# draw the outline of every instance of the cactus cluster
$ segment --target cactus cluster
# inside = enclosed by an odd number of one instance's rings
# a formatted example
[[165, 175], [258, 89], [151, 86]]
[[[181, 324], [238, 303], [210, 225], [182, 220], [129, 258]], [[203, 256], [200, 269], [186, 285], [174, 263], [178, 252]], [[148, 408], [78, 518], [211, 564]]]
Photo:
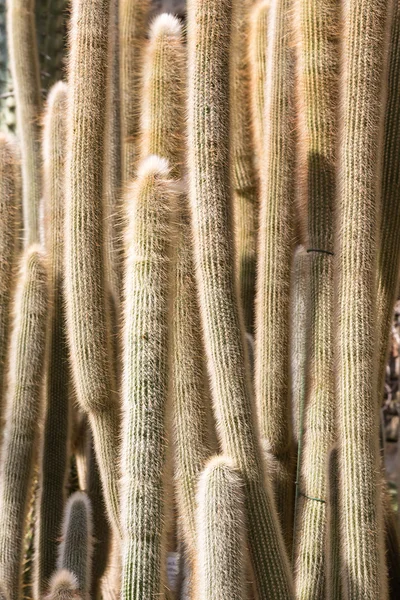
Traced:
[[395, 600], [400, 590], [400, 537], [395, 513], [388, 500], [380, 442], [379, 417], [393, 306], [399, 292], [400, 252], [400, 0], [191, 0], [167, 3], [173, 15], [148, 0], [0, 0], [0, 165], [0, 599], [22, 600], [27, 594], [35, 600], [156, 600]]

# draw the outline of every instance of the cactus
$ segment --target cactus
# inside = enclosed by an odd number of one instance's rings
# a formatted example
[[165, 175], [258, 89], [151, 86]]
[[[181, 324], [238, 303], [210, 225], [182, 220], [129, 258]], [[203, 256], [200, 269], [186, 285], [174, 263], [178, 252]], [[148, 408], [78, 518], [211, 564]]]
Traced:
[[139, 129], [139, 109], [140, 103], [139, 99], [140, 79], [142, 67], [142, 57], [146, 27], [150, 5], [150, 0], [119, 0], [119, 12], [120, 34], [119, 38], [120, 54], [121, 113], [122, 151], [123, 155], [122, 168], [123, 184], [127, 184], [134, 178], [138, 152], [137, 145]]
[[250, 81], [250, 94], [252, 117], [252, 127], [253, 137], [256, 153], [256, 163], [261, 177], [263, 147], [263, 140], [265, 128], [264, 123], [264, 113], [267, 65], [266, 67], [267, 49], [268, 21], [270, 6], [270, 0], [262, 0], [255, 3], [251, 10], [250, 15], [249, 47], [248, 48], [249, 55]]
[[49, 349], [49, 359], [47, 375], [47, 398], [39, 473], [40, 483], [38, 499], [35, 539], [35, 596], [40, 597], [46, 589], [50, 578], [55, 569], [57, 542], [61, 525], [69, 463], [70, 414], [68, 360], [63, 288], [64, 230], [64, 186], [67, 86], [59, 81], [50, 92], [44, 122], [43, 145], [45, 243], [48, 255], [49, 269], [49, 287], [52, 308], [50, 322]]
[[344, 4], [344, 38], [343, 57], [344, 63], [338, 179], [339, 183], [336, 203], [337, 217], [336, 261], [337, 273], [337, 297], [336, 301], [337, 327], [336, 383], [337, 387], [340, 496], [342, 566], [344, 594], [353, 600], [387, 599], [387, 578], [384, 550], [382, 505], [379, 475], [379, 426], [377, 401], [376, 304], [377, 264], [376, 260], [379, 206], [379, 159], [382, 139], [381, 106], [385, 98], [385, 52], [387, 32], [389, 25], [389, 2], [382, 0], [363, 2], [347, 0]]
[[217, 428], [224, 453], [235, 461], [244, 480], [249, 543], [255, 576], [255, 585], [260, 598], [266, 598], [273, 594], [275, 598], [288, 598], [292, 596], [291, 576], [269, 484], [265, 478], [252, 401], [252, 391], [242, 318], [239, 308], [235, 282], [231, 203], [229, 184], [230, 169], [229, 158], [229, 52], [231, 28], [231, 4], [229, 0], [212, 0], [206, 4], [199, 0], [189, 0], [188, 7], [189, 90], [189, 150], [190, 202], [194, 235], [195, 259], [200, 307]]
[[296, 0], [295, 6], [298, 76], [297, 100], [301, 108], [299, 112], [298, 192], [301, 207], [300, 214], [307, 223], [303, 224], [310, 264], [309, 282], [310, 290], [309, 319], [310, 333], [304, 416], [304, 440], [301, 441], [299, 491], [301, 496], [296, 517], [297, 526], [295, 539], [296, 567], [296, 595], [299, 600], [323, 597], [325, 593], [325, 574], [327, 469], [326, 465], [328, 453], [336, 438], [334, 379], [333, 372], [333, 310], [334, 292], [333, 269], [333, 220], [337, 135], [337, 115], [339, 72], [339, 53], [337, 33], [339, 28], [340, 7], [337, 0]]
[[31, 246], [24, 255], [15, 296], [15, 320], [11, 339], [6, 419], [0, 469], [1, 474], [0, 499], [0, 579], [4, 584], [11, 600], [18, 600], [20, 592], [20, 584], [24, 526], [32, 480], [34, 459], [41, 416], [42, 390], [45, 362], [48, 297], [46, 272], [42, 255], [36, 246]]
[[45, 596], [45, 600], [84, 600], [78, 591], [78, 584], [75, 576], [66, 569], [55, 572], [50, 582], [48, 594]]
[[398, 1], [394, 2], [392, 31], [390, 40], [389, 55], [388, 94], [385, 114], [384, 131], [383, 171], [382, 176], [382, 203], [380, 225], [380, 234], [381, 238], [378, 254], [378, 281], [377, 300], [379, 344], [378, 401], [380, 403], [384, 387], [385, 372], [388, 353], [388, 345], [393, 308], [398, 293], [400, 265], [400, 242], [398, 234], [400, 223], [400, 197], [399, 193], [400, 175], [400, 158], [398, 150], [398, 141], [400, 133], [400, 73], [398, 64], [400, 48], [400, 6]]
[[2, 401], [3, 403], [4, 384], [10, 323], [10, 304], [13, 285], [13, 267], [16, 250], [16, 243], [18, 222], [17, 207], [18, 203], [17, 194], [17, 158], [13, 141], [2, 134], [0, 138], [0, 257], [0, 294], [1, 298], [0, 313], [0, 421], [2, 417], [3, 411]]
[[58, 570], [66, 570], [76, 576], [77, 588], [83, 598], [88, 598], [90, 592], [91, 584], [93, 542], [93, 536], [92, 509], [90, 501], [87, 494], [78, 491], [70, 496], [66, 505], [62, 529], [62, 540], [59, 547], [58, 564]]
[[249, 17], [250, 7], [253, 0], [238, 0], [233, 3], [234, 25], [232, 35], [231, 84], [232, 88], [230, 112], [231, 116], [232, 154], [232, 177], [236, 242], [237, 267], [246, 331], [253, 334], [254, 328], [255, 277], [256, 263], [258, 199], [258, 177], [255, 165], [254, 147], [251, 126], [250, 70], [248, 56]]
[[292, 70], [293, 60], [289, 34], [289, 15], [293, 5], [291, 0], [277, 0], [271, 5], [269, 38], [268, 43], [265, 121], [268, 125], [265, 132], [265, 151], [262, 164], [261, 197], [256, 308], [255, 363], [255, 391], [259, 415], [261, 434], [268, 444], [270, 468], [275, 470], [274, 485], [277, 504], [286, 544], [289, 550], [291, 543], [293, 512], [294, 452], [292, 435], [291, 410], [288, 375], [289, 371], [289, 333], [290, 277], [293, 253], [294, 189], [293, 181], [294, 169], [294, 97], [294, 74]]
[[8, 45], [12, 75], [16, 100], [18, 136], [21, 142], [21, 150], [23, 181], [23, 216], [25, 244], [28, 246], [39, 241], [39, 206], [41, 194], [41, 162], [39, 121], [41, 112], [41, 95], [38, 53], [35, 30], [34, 0], [11, 0], [8, 9]]
[[66, 163], [66, 208], [65, 267], [67, 328], [73, 375], [78, 401], [89, 417], [94, 440], [108, 514], [114, 528], [119, 529], [119, 496], [118, 491], [119, 473], [118, 462], [119, 410], [113, 366], [109, 318], [106, 309], [105, 276], [103, 262], [103, 169], [108, 41], [110, 0], [95, 0], [89, 4], [83, 0], [74, 0], [71, 17], [67, 122]]
[[326, 559], [324, 562], [326, 572], [325, 576], [326, 580], [326, 596], [328, 600], [338, 600], [343, 599], [341, 581], [340, 535], [339, 491], [338, 452], [338, 448], [334, 447], [330, 451], [328, 457], [327, 482], [327, 512], [326, 523], [327, 527], [326, 540]]
[[242, 479], [230, 460], [223, 456], [218, 456], [212, 458], [207, 464], [200, 477], [198, 489], [197, 533], [198, 541], [199, 585], [198, 596], [203, 600], [243, 600], [246, 596], [246, 566], [243, 486]]
[[175, 190], [169, 178], [169, 169], [165, 160], [151, 155], [140, 164], [137, 180], [127, 189], [126, 200], [128, 215], [125, 284], [125, 297], [123, 347], [123, 381], [122, 390], [124, 411], [122, 445], [122, 470], [124, 474], [121, 491], [122, 553], [122, 599], [151, 598], [162, 592], [163, 528], [164, 501], [163, 480], [165, 466], [166, 406], [168, 395], [168, 362], [170, 270], [171, 230]]

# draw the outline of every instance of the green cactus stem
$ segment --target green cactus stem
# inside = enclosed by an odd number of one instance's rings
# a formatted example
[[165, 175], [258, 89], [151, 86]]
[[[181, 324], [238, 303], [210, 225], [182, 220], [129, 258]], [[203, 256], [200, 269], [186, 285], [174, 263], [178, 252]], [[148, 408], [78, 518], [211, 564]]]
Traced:
[[195, 251], [195, 261], [201, 316], [217, 429], [224, 454], [233, 459], [244, 479], [249, 543], [257, 593], [260, 598], [292, 598], [291, 575], [269, 483], [264, 472], [260, 444], [257, 434], [255, 413], [243, 321], [239, 305], [235, 277], [232, 205], [230, 190], [229, 112], [230, 50], [232, 19], [232, 6], [230, 0], [212, 0], [206, 3], [200, 0], [189, 0], [188, 7], [189, 95], [189, 153], [190, 201]]
[[74, 0], [72, 4], [69, 63], [66, 159], [66, 171], [65, 288], [68, 337], [74, 383], [78, 401], [83, 411], [88, 414], [93, 436], [109, 519], [117, 531], [119, 526], [119, 449], [117, 441], [119, 437], [119, 406], [116, 391], [110, 321], [107, 309], [104, 257], [103, 173], [109, 19], [110, 0], [95, 0], [89, 4], [84, 0]]
[[3, 440], [0, 470], [0, 579], [3, 583], [11, 600], [19, 600], [21, 591], [21, 567], [23, 555], [23, 538], [33, 474], [33, 469], [42, 410], [44, 372], [46, 353], [46, 335], [48, 319], [48, 300], [47, 279], [44, 260], [38, 247], [34, 245], [28, 249], [23, 258], [15, 298], [15, 319], [11, 339], [6, 418]]

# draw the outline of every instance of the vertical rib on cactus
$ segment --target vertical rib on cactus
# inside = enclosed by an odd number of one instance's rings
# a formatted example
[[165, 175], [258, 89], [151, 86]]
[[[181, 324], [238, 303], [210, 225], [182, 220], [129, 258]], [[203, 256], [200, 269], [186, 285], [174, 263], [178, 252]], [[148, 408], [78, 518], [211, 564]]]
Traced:
[[339, 80], [339, 55], [338, 38], [340, 7], [338, 0], [295, 0], [295, 28], [297, 52], [297, 98], [299, 105], [298, 195], [301, 208], [300, 212], [307, 222], [303, 224], [310, 263], [309, 286], [310, 290], [309, 319], [310, 336], [304, 414], [304, 438], [302, 442], [299, 486], [301, 495], [296, 517], [295, 551], [296, 555], [296, 597], [300, 600], [324, 597], [326, 591], [325, 587], [327, 464], [328, 453], [335, 441], [336, 418], [333, 367], [333, 309], [334, 293], [333, 270], [333, 220], [337, 135], [337, 112]]
[[291, 333], [290, 346], [291, 368], [290, 372], [292, 407], [293, 415], [293, 438], [295, 443], [298, 444], [300, 440], [300, 433], [302, 426], [303, 413], [306, 390], [306, 365], [307, 349], [308, 311], [309, 289], [309, 258], [305, 248], [301, 245], [296, 248], [293, 260], [291, 286], [291, 307], [290, 311], [291, 319]]
[[270, 0], [262, 0], [255, 3], [250, 13], [249, 47], [250, 87], [250, 94], [252, 117], [252, 128], [256, 154], [256, 162], [261, 176], [263, 148], [264, 124], [265, 115], [264, 113], [265, 101], [266, 77], [267, 48], [268, 20], [270, 5]]
[[246, 331], [254, 333], [255, 272], [256, 268], [257, 226], [258, 204], [258, 179], [255, 163], [254, 147], [251, 126], [250, 69], [248, 51], [249, 21], [249, 11], [252, 0], [234, 0], [233, 5], [234, 24], [232, 34], [231, 69], [231, 103], [230, 112], [231, 116], [232, 172], [236, 254], [238, 274]]
[[117, 335], [119, 328], [119, 318], [122, 282], [123, 240], [121, 194], [122, 172], [121, 129], [119, 76], [119, 47], [118, 43], [119, 7], [119, 0], [111, 0], [110, 4], [109, 41], [107, 100], [107, 111], [104, 149], [105, 153], [104, 162], [104, 198], [107, 228], [106, 232], [107, 246], [108, 276], [115, 313], [115, 321], [114, 325]]
[[255, 584], [260, 598], [290, 598], [292, 594], [289, 566], [269, 484], [265, 477], [259, 440], [257, 436], [256, 419], [242, 317], [239, 309], [235, 278], [230, 185], [229, 134], [229, 74], [232, 8], [230, 0], [215, 0], [205, 3], [201, 0], [189, 0], [188, 5], [189, 82], [189, 154], [190, 198], [195, 250], [195, 261], [201, 314], [216, 421], [224, 453], [235, 461], [244, 479], [249, 542], [255, 575]]
[[343, 8], [344, 31], [341, 117], [341, 133], [339, 150], [338, 195], [335, 203], [336, 219], [336, 260], [337, 274], [336, 381], [337, 387], [340, 490], [339, 507], [341, 518], [341, 567], [345, 597], [354, 600], [387, 599], [387, 576], [385, 562], [384, 534], [379, 469], [379, 419], [377, 401], [377, 327], [376, 316], [378, 218], [380, 206], [380, 162], [383, 129], [381, 119], [385, 88], [386, 37], [390, 2], [386, 0], [345, 0]]
[[1, 403], [4, 396], [4, 385], [10, 322], [10, 306], [13, 283], [13, 267], [16, 249], [17, 227], [17, 158], [13, 142], [1, 133], [0, 138], [0, 263], [0, 295], [1, 299], [0, 308], [0, 421], [2, 420], [4, 408]]
[[243, 483], [239, 473], [234, 467], [232, 462], [224, 456], [217, 456], [210, 460], [201, 475], [198, 488], [197, 537], [199, 572], [199, 583], [198, 596], [203, 600], [243, 600], [246, 595], [246, 564]]
[[128, 184], [134, 177], [138, 155], [137, 142], [139, 130], [139, 110], [140, 104], [139, 95], [142, 64], [142, 55], [150, 4], [150, 0], [119, 0], [119, 22], [120, 66], [122, 142], [123, 159], [122, 163], [123, 183]]
[[162, 592], [164, 489], [163, 481], [166, 453], [166, 406], [168, 395], [168, 347], [170, 319], [169, 315], [171, 229], [174, 194], [166, 160], [152, 155], [140, 164], [136, 181], [129, 186], [126, 195], [128, 218], [125, 283], [125, 298], [123, 346], [123, 378], [122, 389], [124, 410], [122, 444], [122, 456], [121, 518], [123, 538], [122, 545], [122, 599], [133, 600], [155, 597]]
[[26, 246], [39, 241], [39, 205], [41, 194], [41, 173], [40, 128], [39, 123], [41, 108], [41, 94], [38, 55], [35, 26], [34, 0], [10, 0], [8, 8], [8, 43], [12, 75], [16, 99], [18, 135], [21, 141], [21, 148], [23, 183], [23, 209], [24, 237]]
[[92, 507], [87, 494], [78, 491], [70, 496], [66, 505], [65, 510], [62, 529], [62, 540], [59, 547], [58, 566], [58, 570], [66, 570], [73, 574], [76, 578], [78, 591], [84, 598], [88, 598], [90, 593], [91, 585], [93, 541]]
[[35, 595], [38, 599], [47, 588], [48, 582], [55, 569], [57, 544], [62, 519], [69, 463], [70, 408], [69, 403], [68, 360], [64, 303], [64, 205], [66, 118], [67, 86], [60, 82], [50, 90], [44, 122], [43, 146], [45, 242], [49, 265], [49, 290], [51, 297], [51, 310], [49, 344], [49, 362], [47, 376], [47, 397], [40, 462], [38, 503], [35, 530]]
[[400, 5], [397, 0], [394, 3], [393, 22], [390, 43], [388, 93], [385, 115], [384, 132], [384, 148], [382, 190], [382, 202], [380, 226], [381, 241], [378, 253], [378, 279], [377, 302], [378, 320], [377, 325], [379, 349], [378, 394], [378, 403], [380, 407], [384, 385], [391, 325], [393, 316], [393, 308], [398, 293], [400, 266], [400, 238], [398, 234], [400, 226], [400, 105]]
[[21, 566], [23, 554], [23, 537], [30, 490], [32, 481], [34, 459], [41, 413], [43, 374], [44, 376], [48, 302], [47, 279], [42, 257], [37, 247], [33, 245], [24, 255], [15, 297], [15, 320], [11, 338], [6, 419], [3, 441], [0, 472], [0, 580], [3, 581], [11, 600], [18, 600], [20, 593]]
[[78, 583], [75, 575], [64, 569], [54, 573], [50, 582], [48, 594], [45, 596], [45, 600], [83, 600], [83, 599], [78, 590]]
[[266, 130], [262, 167], [259, 239], [259, 257], [257, 279], [255, 356], [255, 388], [262, 437], [267, 441], [270, 469], [275, 471], [274, 478], [275, 495], [286, 544], [290, 549], [293, 516], [294, 468], [291, 406], [289, 384], [289, 338], [290, 278], [293, 254], [294, 190], [293, 180], [294, 172], [294, 74], [292, 70], [293, 60], [290, 37], [290, 15], [293, 5], [292, 0], [274, 0], [271, 6], [267, 59], [267, 73], [265, 115]]
[[70, 37], [68, 113], [67, 118], [66, 196], [65, 271], [68, 336], [73, 375], [78, 402], [89, 417], [92, 430], [108, 514], [114, 528], [118, 529], [119, 517], [118, 487], [119, 483], [119, 414], [111, 344], [110, 325], [106, 307], [104, 255], [103, 172], [109, 19], [110, 0], [73, 0]]
[[327, 481], [327, 487], [326, 548], [323, 550], [327, 553], [324, 562], [326, 573], [326, 582], [325, 586], [326, 596], [327, 600], [340, 600], [343, 598], [341, 588], [341, 568], [340, 545], [340, 523], [339, 500], [339, 483], [338, 460], [338, 449], [334, 447], [329, 453], [328, 458]]

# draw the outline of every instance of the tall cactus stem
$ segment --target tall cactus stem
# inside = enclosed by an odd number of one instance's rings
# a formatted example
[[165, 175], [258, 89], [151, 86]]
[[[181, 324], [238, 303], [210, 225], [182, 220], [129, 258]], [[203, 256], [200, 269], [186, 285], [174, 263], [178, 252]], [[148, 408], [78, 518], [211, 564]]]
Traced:
[[38, 599], [46, 591], [49, 580], [56, 567], [57, 542], [61, 526], [69, 463], [70, 412], [68, 359], [64, 302], [64, 200], [67, 85], [59, 81], [51, 90], [45, 112], [43, 139], [44, 196], [45, 242], [49, 266], [49, 291], [51, 299], [51, 309], [49, 339], [49, 358], [46, 389], [47, 401], [45, 407], [44, 429], [41, 447], [39, 478], [39, 489], [35, 530], [35, 595]]
[[34, 461], [42, 409], [44, 371], [45, 367], [48, 314], [48, 300], [47, 277], [43, 258], [39, 249], [34, 245], [28, 249], [24, 255], [15, 296], [15, 319], [11, 339], [7, 400], [6, 421], [3, 439], [0, 473], [0, 579], [4, 584], [11, 600], [19, 600], [21, 592], [21, 567], [23, 555], [23, 538], [30, 491], [32, 482]]
[[246, 331], [254, 334], [254, 317], [257, 229], [257, 218], [259, 210], [258, 199], [258, 176], [255, 163], [255, 150], [252, 132], [250, 83], [250, 70], [248, 50], [248, 42], [250, 22], [249, 14], [252, 0], [234, 0], [233, 5], [233, 21], [231, 63], [231, 102], [230, 113], [231, 117], [232, 155], [231, 161], [234, 211], [236, 256], [240, 293], [243, 309]]
[[198, 544], [199, 582], [198, 597], [202, 600], [218, 600], [222, 598], [229, 600], [243, 600], [246, 596], [245, 516], [244, 506], [243, 485], [239, 472], [234, 468], [231, 460], [223, 456], [218, 456], [211, 459], [202, 473], [199, 481], [198, 492], [197, 532]]
[[76, 577], [77, 585], [77, 589], [83, 598], [89, 598], [91, 586], [93, 543], [93, 535], [92, 508], [88, 495], [78, 491], [70, 496], [66, 505], [62, 529], [62, 538], [59, 549], [58, 562], [58, 569], [68, 571]]
[[26, 246], [39, 241], [39, 206], [41, 195], [41, 168], [40, 133], [41, 93], [38, 50], [36, 38], [34, 0], [10, 0], [8, 8], [8, 41], [11, 69], [16, 100], [17, 120], [17, 130], [21, 143], [21, 150], [23, 181], [23, 210], [24, 238]]
[[117, 399], [109, 316], [107, 309], [104, 255], [103, 169], [110, 0], [95, 0], [89, 4], [84, 0], [74, 0], [72, 5], [69, 66], [66, 159], [66, 213], [65, 254], [66, 308], [68, 337], [74, 382], [78, 401], [88, 415], [92, 430], [108, 514], [114, 528], [119, 529], [119, 446], [119, 408]]
[[296, 519], [295, 553], [296, 559], [296, 596], [300, 600], [325, 596], [326, 523], [327, 467], [328, 453], [336, 439], [333, 345], [333, 312], [334, 290], [333, 272], [334, 232], [333, 212], [336, 186], [335, 177], [338, 123], [337, 112], [339, 81], [339, 55], [338, 38], [340, 7], [338, 0], [295, 0], [294, 14], [297, 60], [297, 98], [299, 113], [297, 194], [300, 205], [300, 217], [306, 221], [302, 224], [309, 262], [309, 356], [306, 375], [306, 394], [304, 408], [304, 437], [299, 455], [300, 476], [297, 489], [300, 494]]
[[169, 301], [171, 278], [171, 238], [175, 191], [171, 180], [167, 160], [151, 155], [140, 164], [137, 180], [127, 189], [126, 200], [129, 218], [127, 232], [123, 350], [123, 380], [122, 387], [124, 414], [121, 458], [122, 462], [121, 513], [123, 535], [122, 546], [122, 583], [121, 598], [129, 600], [155, 597], [163, 591], [162, 577], [164, 553], [163, 517], [165, 513], [164, 476], [166, 465], [166, 425], [169, 367], [168, 353], [169, 337]]
[[265, 121], [268, 125], [265, 132], [265, 150], [262, 164], [261, 197], [259, 236], [256, 308], [255, 361], [255, 390], [260, 423], [261, 435], [267, 442], [270, 468], [275, 470], [274, 487], [278, 510], [287, 548], [291, 548], [294, 488], [294, 451], [292, 433], [292, 420], [289, 386], [289, 339], [290, 279], [293, 253], [294, 191], [294, 88], [293, 55], [290, 39], [290, 16], [293, 6], [292, 0], [276, 0], [271, 4], [267, 59], [267, 77], [265, 107]]
[[258, 439], [243, 321], [239, 306], [235, 279], [232, 204], [230, 191], [229, 112], [230, 54], [232, 7], [230, 0], [212, 0], [206, 4], [200, 0], [190, 0], [188, 4], [189, 101], [189, 149], [190, 203], [194, 236], [195, 262], [202, 323], [217, 428], [224, 453], [235, 461], [244, 480], [249, 544], [255, 575], [255, 586], [260, 597], [292, 598], [291, 574], [269, 482], [264, 473], [260, 443]]
[[121, 115], [122, 151], [123, 152], [122, 169], [123, 184], [126, 185], [134, 178], [138, 155], [139, 113], [140, 102], [139, 98], [140, 84], [146, 28], [150, 6], [150, 0], [119, 0], [119, 20], [120, 26], [119, 30], [120, 62]]
[[390, 0], [363, 1], [345, 0], [343, 7], [344, 32], [340, 144], [339, 148], [338, 191], [336, 202], [336, 239], [335, 243], [337, 288], [336, 309], [337, 320], [336, 335], [336, 387], [338, 407], [338, 429], [340, 485], [339, 508], [341, 516], [341, 553], [344, 597], [354, 600], [382, 600], [387, 598], [387, 574], [385, 560], [384, 534], [379, 467], [379, 419], [377, 403], [377, 315], [376, 311], [378, 222], [381, 203], [381, 150], [383, 139], [382, 106], [385, 102], [386, 80], [387, 35], [390, 25]]
[[10, 324], [10, 311], [14, 272], [13, 268], [17, 246], [17, 239], [18, 217], [17, 211], [18, 201], [17, 196], [18, 192], [17, 175], [18, 162], [14, 142], [2, 133], [0, 139], [0, 269], [0, 295], [1, 299], [0, 310], [0, 421], [2, 421], [4, 409], [2, 405], [5, 389], [5, 374], [6, 370]]

